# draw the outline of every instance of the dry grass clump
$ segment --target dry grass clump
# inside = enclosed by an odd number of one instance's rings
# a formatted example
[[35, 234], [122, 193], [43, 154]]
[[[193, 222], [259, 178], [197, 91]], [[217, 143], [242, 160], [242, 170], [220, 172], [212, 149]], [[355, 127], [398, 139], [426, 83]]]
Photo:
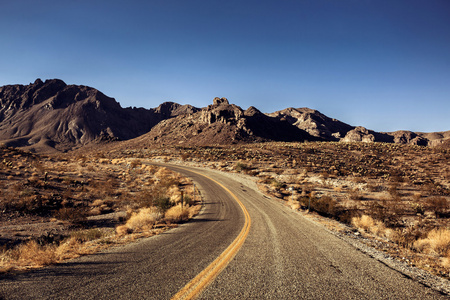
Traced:
[[168, 209], [165, 213], [165, 220], [169, 222], [177, 222], [186, 221], [190, 218], [197, 214], [200, 208], [200, 206], [199, 205], [193, 206], [186, 205], [182, 207], [180, 203], [177, 205], [172, 207]]
[[90, 228], [92, 229], [82, 230], [71, 232], [71, 237], [81, 242], [86, 242], [102, 238], [104, 234], [100, 229], [96, 228]]
[[181, 204], [179, 204], [168, 209], [165, 214], [165, 219], [170, 222], [179, 222], [188, 220], [190, 214], [189, 211], [189, 207], [187, 206], [182, 207]]
[[0, 272], [7, 272], [14, 269], [23, 269], [36, 268], [60, 262], [67, 259], [75, 258], [81, 255], [94, 253], [99, 247], [99, 245], [89, 245], [80, 241], [77, 237], [72, 237], [67, 239], [59, 245], [54, 244], [40, 245], [36, 241], [32, 240], [26, 243], [20, 245], [15, 248], [7, 250], [0, 254]]
[[69, 259], [77, 257], [83, 254], [87, 254], [90, 252], [87, 252], [85, 247], [83, 247], [83, 242], [81, 241], [76, 237], [71, 237], [59, 245], [55, 250], [56, 257], [58, 258], [58, 261], [62, 261], [66, 259]]
[[142, 208], [137, 212], [133, 213], [126, 223], [126, 224], [117, 227], [116, 231], [118, 235], [122, 235], [128, 233], [134, 232], [140, 230], [144, 230], [152, 228], [154, 224], [162, 218], [162, 215], [157, 207], [148, 207], [146, 208]]
[[353, 217], [352, 220], [352, 224], [361, 231], [374, 234], [378, 236], [385, 237], [387, 237], [391, 235], [391, 230], [387, 228], [386, 227], [383, 222], [379, 221], [380, 220], [375, 220], [371, 217], [367, 215], [363, 215], [360, 217]]
[[11, 252], [10, 257], [15, 260], [20, 264], [34, 264], [37, 266], [42, 266], [51, 264], [57, 261], [57, 257], [55, 253], [56, 246], [50, 245], [41, 246], [37, 242], [33, 240], [19, 246], [16, 250]]
[[299, 199], [291, 199], [293, 198], [289, 199], [288, 203], [287, 204], [291, 209], [295, 210], [299, 210], [301, 207], [301, 205], [299, 201], [297, 200]]
[[439, 229], [434, 229], [429, 232], [426, 238], [417, 240], [414, 244], [414, 247], [419, 251], [426, 253], [433, 253], [442, 256], [448, 256], [450, 259], [450, 230], [445, 228]]

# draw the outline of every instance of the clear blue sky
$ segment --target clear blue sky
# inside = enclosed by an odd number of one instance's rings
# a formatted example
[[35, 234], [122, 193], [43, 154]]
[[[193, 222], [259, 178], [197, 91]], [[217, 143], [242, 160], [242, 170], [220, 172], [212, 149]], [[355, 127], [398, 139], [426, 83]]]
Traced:
[[211, 103], [214, 97], [224, 97], [245, 109], [252, 105], [264, 112], [271, 112], [289, 107], [309, 107], [352, 125], [361, 125], [377, 131], [392, 131], [402, 129], [417, 131], [450, 131], [450, 0], [281, 0], [277, 1], [215, 0], [108, 1], [88, 0], [57, 1], [39, 0], [0, 0], [0, 84], [28, 84], [36, 79], [60, 78], [67, 83], [92, 86], [120, 102], [123, 107], [131, 106], [152, 108], [167, 100], [202, 107]]

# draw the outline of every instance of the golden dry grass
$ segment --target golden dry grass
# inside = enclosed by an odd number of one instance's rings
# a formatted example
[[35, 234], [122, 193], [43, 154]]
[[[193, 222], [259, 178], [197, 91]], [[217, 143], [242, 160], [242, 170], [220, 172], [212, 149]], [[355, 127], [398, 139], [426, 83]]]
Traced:
[[352, 225], [353, 225], [361, 231], [374, 234], [381, 237], [388, 237], [391, 235], [392, 231], [385, 226], [383, 222], [376, 220], [375, 220], [371, 217], [367, 215], [363, 215], [360, 217], [353, 217], [352, 220]]
[[188, 219], [189, 215], [189, 207], [183, 206], [185, 207], [181, 207], [181, 204], [174, 206], [167, 210], [165, 214], [165, 219], [170, 222], [178, 222], [185, 221]]
[[181, 203], [177, 205], [172, 207], [166, 211], [165, 216], [165, 220], [169, 222], [179, 222], [188, 220], [188, 219], [193, 217], [198, 211], [200, 207], [201, 206], [192, 206], [186, 205], [182, 207], [181, 208]]
[[36, 241], [32, 240], [17, 247], [4, 252], [0, 254], [0, 272], [6, 272], [15, 269], [24, 269], [35, 268], [44, 266], [64, 261], [65, 260], [75, 258], [79, 256], [93, 253], [99, 249], [102, 245], [96, 244], [83, 243], [75, 237], [71, 237], [59, 245], [52, 244], [46, 245], [39, 245]]
[[[167, 208], [164, 200], [172, 198], [169, 205], [173, 205], [180, 201], [181, 195], [179, 187], [183, 187], [186, 200], [193, 197], [192, 181], [168, 169], [146, 164], [148, 160], [124, 156], [120, 157], [106, 157], [104, 153], [91, 155], [92, 159], [80, 154], [53, 156], [44, 156], [28, 153], [15, 149], [0, 148], [0, 152], [4, 159], [0, 164], [0, 199], [0, 207], [3, 219], [16, 218], [18, 211], [22, 215], [15, 221], [20, 225], [29, 223], [31, 219], [38, 224], [51, 220], [59, 231], [48, 240], [38, 231], [25, 231], [30, 242], [23, 242], [23, 231], [18, 239], [22, 244], [17, 246], [3, 245], [0, 249], [0, 272], [39, 267], [93, 252], [111, 245], [125, 243], [141, 237], [154, 235], [176, 226], [169, 223], [192, 217], [201, 206], [195, 206], [187, 208], [180, 214], [169, 212], [170, 221], [163, 220], [163, 213]], [[87, 222], [89, 217], [113, 212], [121, 213], [128, 209], [135, 212], [126, 223], [114, 230], [94, 220]], [[79, 229], [92, 224], [97, 228]], [[10, 230], [7, 237], [14, 237], [14, 231]], [[156, 228], [152, 225], [161, 221], [165, 221]], [[107, 236], [103, 235], [103, 231], [108, 232]], [[188, 201], [191, 206], [195, 201]]]
[[429, 232], [426, 238], [417, 240], [414, 244], [414, 247], [418, 250], [425, 253], [434, 253], [441, 256], [450, 256], [450, 230], [445, 228], [439, 229], [434, 229]]
[[288, 202], [287, 204], [291, 209], [295, 210], [299, 210], [301, 206], [299, 201], [295, 199], [291, 199], [293, 198], [291, 197]]
[[134, 232], [140, 230], [147, 230], [152, 228], [154, 224], [162, 218], [162, 215], [156, 207], [148, 207], [146, 208], [142, 208], [137, 212], [133, 213], [126, 223], [126, 224], [117, 227], [116, 231], [118, 235], [122, 235], [128, 233]]

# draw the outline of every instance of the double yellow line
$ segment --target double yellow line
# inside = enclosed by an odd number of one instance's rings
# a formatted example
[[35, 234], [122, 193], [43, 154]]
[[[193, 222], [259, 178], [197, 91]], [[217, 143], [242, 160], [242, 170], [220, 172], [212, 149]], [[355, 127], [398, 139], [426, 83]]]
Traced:
[[214, 182], [220, 186], [234, 198], [241, 208], [245, 217], [245, 223], [241, 231], [234, 241], [224, 250], [220, 256], [215, 259], [212, 263], [201, 272], [176, 294], [172, 298], [172, 300], [185, 299], [194, 299], [206, 288], [227, 265], [234, 257], [242, 246], [249, 232], [251, 223], [251, 219], [247, 210], [240, 200], [230, 190], [220, 183], [213, 179], [200, 173], [194, 172]]

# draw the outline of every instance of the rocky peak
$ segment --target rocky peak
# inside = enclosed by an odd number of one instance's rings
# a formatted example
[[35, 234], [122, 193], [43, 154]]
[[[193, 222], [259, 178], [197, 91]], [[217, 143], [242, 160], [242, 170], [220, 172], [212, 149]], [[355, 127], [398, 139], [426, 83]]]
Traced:
[[234, 124], [243, 116], [244, 112], [240, 107], [233, 104], [229, 104], [228, 100], [225, 98], [219, 98], [217, 97], [213, 99], [213, 105], [209, 105], [207, 108], [202, 111], [202, 115], [200, 119], [203, 122], [210, 124], [217, 122], [224, 123]]
[[370, 131], [365, 128], [361, 126], [358, 126], [352, 130], [349, 131], [343, 139], [340, 140], [343, 142], [373, 142], [375, 141], [375, 137]]
[[213, 100], [213, 104], [214, 106], [225, 105], [229, 105], [229, 102], [227, 98], [223, 98], [215, 97]]
[[260, 114], [262, 114], [261, 111], [259, 111], [256, 107], [252, 106], [250, 106], [244, 113], [245, 116], [252, 116]]
[[341, 136], [345, 136], [347, 132], [353, 129], [353, 127], [337, 120], [328, 117], [316, 110], [304, 107], [305, 108], [293, 108], [291, 107], [286, 109], [269, 114], [268, 115], [286, 121], [300, 129], [304, 130], [313, 136], [323, 138], [328, 140], [337, 141]]
[[160, 114], [165, 117], [167, 118], [171, 116], [173, 112], [174, 111], [178, 109], [181, 105], [173, 102], [165, 102], [161, 104], [156, 108], [155, 107], [154, 112]]

